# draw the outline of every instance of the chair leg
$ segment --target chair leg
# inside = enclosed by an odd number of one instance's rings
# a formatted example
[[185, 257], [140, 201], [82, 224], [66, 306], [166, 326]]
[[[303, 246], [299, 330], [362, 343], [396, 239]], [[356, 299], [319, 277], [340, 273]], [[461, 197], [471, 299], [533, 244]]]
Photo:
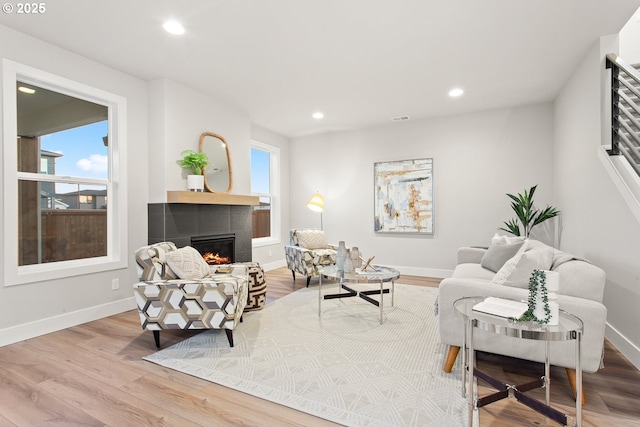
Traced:
[[160, 348], [160, 331], [158, 330], [152, 330], [155, 342], [157, 348]]
[[[576, 373], [575, 369], [567, 368], [565, 368], [567, 376], [573, 392], [574, 398], [574, 400], [577, 396], [576, 381]], [[584, 391], [584, 383], [582, 386], [582, 405], [586, 405], [586, 399]]]
[[444, 364], [443, 370], [447, 373], [451, 373], [454, 364], [459, 352], [460, 348], [461, 347], [457, 346], [450, 345], [448, 349], [448, 351]]
[[225, 329], [226, 334], [229, 342], [230, 347], [234, 347], [233, 338], [233, 331], [228, 329]]
[[311, 276], [307, 276], [306, 281], [306, 287], [309, 287]]
[[295, 281], [295, 271], [293, 270], [291, 270], [293, 278], [294, 283]]

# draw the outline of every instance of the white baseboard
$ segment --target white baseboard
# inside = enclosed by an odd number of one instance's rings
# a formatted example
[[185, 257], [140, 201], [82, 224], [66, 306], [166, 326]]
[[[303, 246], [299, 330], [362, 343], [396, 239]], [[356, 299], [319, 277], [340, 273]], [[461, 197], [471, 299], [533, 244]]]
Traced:
[[136, 308], [135, 298], [131, 297], [126, 299], [84, 309], [18, 325], [3, 329], [0, 329], [0, 347], [68, 328], [131, 310]]
[[621, 353], [640, 371], [640, 348], [629, 340], [616, 329], [607, 322], [605, 332], [605, 336], [614, 347]]
[[262, 268], [263, 266], [264, 271], [268, 271], [287, 266], [286, 261], [287, 260], [284, 259], [264, 264], [261, 264]]

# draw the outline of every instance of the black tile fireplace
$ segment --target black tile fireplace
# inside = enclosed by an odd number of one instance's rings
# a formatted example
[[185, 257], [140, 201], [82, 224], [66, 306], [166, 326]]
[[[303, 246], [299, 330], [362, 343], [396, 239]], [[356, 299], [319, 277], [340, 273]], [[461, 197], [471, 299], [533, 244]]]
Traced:
[[212, 236], [234, 234], [233, 262], [252, 262], [252, 206], [240, 205], [197, 204], [185, 203], [150, 203], [148, 207], [148, 244], [169, 241], [174, 242], [178, 247], [192, 246], [192, 237]]

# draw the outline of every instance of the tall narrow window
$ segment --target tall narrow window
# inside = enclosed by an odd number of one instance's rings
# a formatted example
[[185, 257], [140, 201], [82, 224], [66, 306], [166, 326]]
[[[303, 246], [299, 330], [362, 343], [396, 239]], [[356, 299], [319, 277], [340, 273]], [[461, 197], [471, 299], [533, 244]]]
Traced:
[[279, 241], [279, 205], [278, 201], [279, 191], [279, 148], [255, 141], [253, 141], [251, 151], [251, 193], [259, 197], [260, 204], [253, 207], [253, 245], [272, 244]]
[[5, 60], [3, 74], [5, 131], [5, 235], [5, 284], [16, 284], [123, 267], [127, 263], [121, 257], [126, 247], [126, 226], [124, 210], [125, 185], [121, 157], [125, 101], [120, 97]]

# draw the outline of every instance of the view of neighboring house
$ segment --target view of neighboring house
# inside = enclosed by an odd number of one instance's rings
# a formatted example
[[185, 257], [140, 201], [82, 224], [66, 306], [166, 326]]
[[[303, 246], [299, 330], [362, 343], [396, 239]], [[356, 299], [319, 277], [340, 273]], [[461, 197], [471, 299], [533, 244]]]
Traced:
[[[73, 192], [59, 193], [55, 193], [55, 183], [47, 182], [41, 182], [40, 189], [41, 200], [40, 205], [42, 209], [106, 209], [107, 205], [107, 190], [87, 189]], [[62, 154], [45, 150], [41, 150], [40, 173], [54, 175], [56, 168], [56, 160], [64, 155]]]
[[[55, 195], [55, 183], [49, 182], [42, 182], [40, 185], [40, 205], [42, 209], [67, 209], [68, 205], [60, 201]], [[40, 173], [52, 175], [55, 174], [56, 159], [63, 156], [62, 154], [40, 149]]]
[[57, 199], [68, 206], [68, 209], [106, 209], [107, 205], [107, 190], [99, 190], [89, 189], [87, 190], [82, 190], [74, 192], [56, 194]]

